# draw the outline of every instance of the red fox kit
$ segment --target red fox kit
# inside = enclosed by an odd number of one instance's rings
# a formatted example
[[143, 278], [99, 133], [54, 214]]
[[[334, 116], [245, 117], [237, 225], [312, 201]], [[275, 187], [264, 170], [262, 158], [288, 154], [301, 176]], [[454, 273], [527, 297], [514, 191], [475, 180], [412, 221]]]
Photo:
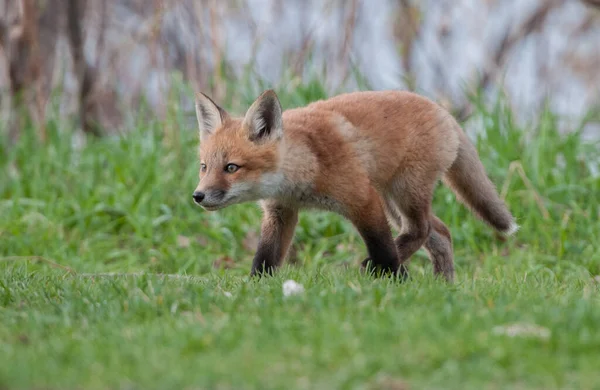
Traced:
[[[369, 256], [361, 265], [369, 270], [406, 277], [406, 261], [423, 245], [432, 260], [434, 273], [453, 281], [454, 271], [451, 234], [445, 224], [432, 213], [431, 205], [434, 188], [438, 179], [442, 179], [472, 211], [496, 230], [509, 236], [519, 228], [487, 176], [476, 150], [453, 117], [444, 109], [422, 96], [403, 91], [359, 92], [344, 94], [300, 108], [283, 111], [275, 91], [269, 90], [261, 94], [242, 118], [233, 117], [202, 93], [197, 95], [196, 110], [200, 135], [200, 181], [193, 195], [194, 201], [208, 211], [244, 202], [260, 201], [264, 211], [260, 239], [251, 270], [252, 275], [273, 272], [285, 258], [294, 234], [299, 209], [314, 208], [337, 212], [352, 222], [365, 242]], [[388, 221], [394, 224], [401, 233], [393, 239]]]

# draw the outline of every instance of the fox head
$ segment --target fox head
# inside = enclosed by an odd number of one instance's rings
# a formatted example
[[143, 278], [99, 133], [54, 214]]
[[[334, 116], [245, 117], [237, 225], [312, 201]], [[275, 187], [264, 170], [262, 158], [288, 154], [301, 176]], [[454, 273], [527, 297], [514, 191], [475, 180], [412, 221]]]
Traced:
[[276, 188], [280, 179], [277, 169], [279, 158], [279, 147], [283, 133], [282, 110], [277, 96], [273, 90], [267, 90], [260, 95], [247, 111], [244, 118], [234, 118], [202, 92], [197, 95], [195, 105], [200, 137], [200, 181], [193, 194], [194, 202], [209, 211], [218, 209], [234, 204], [262, 199], [269, 196]]

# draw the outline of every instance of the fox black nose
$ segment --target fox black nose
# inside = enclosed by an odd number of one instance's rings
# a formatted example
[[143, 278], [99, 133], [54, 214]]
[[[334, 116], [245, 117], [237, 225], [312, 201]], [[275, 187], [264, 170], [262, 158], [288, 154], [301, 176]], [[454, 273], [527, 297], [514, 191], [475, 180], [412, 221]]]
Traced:
[[203, 192], [195, 191], [193, 194], [193, 200], [197, 203], [201, 203], [205, 197], [205, 195]]

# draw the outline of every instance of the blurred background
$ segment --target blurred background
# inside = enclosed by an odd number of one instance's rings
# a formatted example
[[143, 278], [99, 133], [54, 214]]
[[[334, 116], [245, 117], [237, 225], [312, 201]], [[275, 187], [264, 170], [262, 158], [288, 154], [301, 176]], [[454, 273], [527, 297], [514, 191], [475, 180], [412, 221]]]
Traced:
[[[177, 84], [187, 84], [192, 91], [203, 90], [232, 108], [253, 97], [264, 87], [276, 87], [290, 90], [318, 78], [328, 94], [359, 89], [409, 89], [430, 96], [450, 109], [463, 121], [473, 111], [471, 95], [496, 96], [501, 92], [519, 121], [534, 120], [542, 109], [549, 108], [565, 122], [578, 121], [598, 107], [600, 100], [600, 1], [591, 0], [245, 0], [0, 0], [0, 100], [2, 120], [13, 138], [17, 136], [24, 114], [37, 125], [43, 139], [45, 119], [51, 113], [76, 119], [82, 131], [100, 135], [124, 130], [127, 115], [147, 103], [160, 118], [166, 116], [168, 99]], [[583, 137], [599, 138], [600, 127], [596, 121], [586, 121]], [[181, 99], [181, 109], [192, 109], [190, 93]]]

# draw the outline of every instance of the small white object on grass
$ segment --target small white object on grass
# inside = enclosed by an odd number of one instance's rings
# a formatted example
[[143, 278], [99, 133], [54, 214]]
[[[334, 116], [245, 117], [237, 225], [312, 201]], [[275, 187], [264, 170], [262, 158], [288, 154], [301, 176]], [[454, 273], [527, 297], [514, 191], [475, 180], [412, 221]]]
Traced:
[[493, 333], [497, 335], [505, 335], [509, 337], [530, 337], [544, 339], [548, 339], [551, 335], [551, 331], [548, 329], [534, 324], [518, 323], [509, 324], [501, 326], [497, 326], [492, 329]]
[[304, 292], [304, 287], [300, 284], [296, 282], [293, 280], [286, 280], [283, 284], [283, 295], [287, 297], [288, 296], [296, 295], [301, 294]]

